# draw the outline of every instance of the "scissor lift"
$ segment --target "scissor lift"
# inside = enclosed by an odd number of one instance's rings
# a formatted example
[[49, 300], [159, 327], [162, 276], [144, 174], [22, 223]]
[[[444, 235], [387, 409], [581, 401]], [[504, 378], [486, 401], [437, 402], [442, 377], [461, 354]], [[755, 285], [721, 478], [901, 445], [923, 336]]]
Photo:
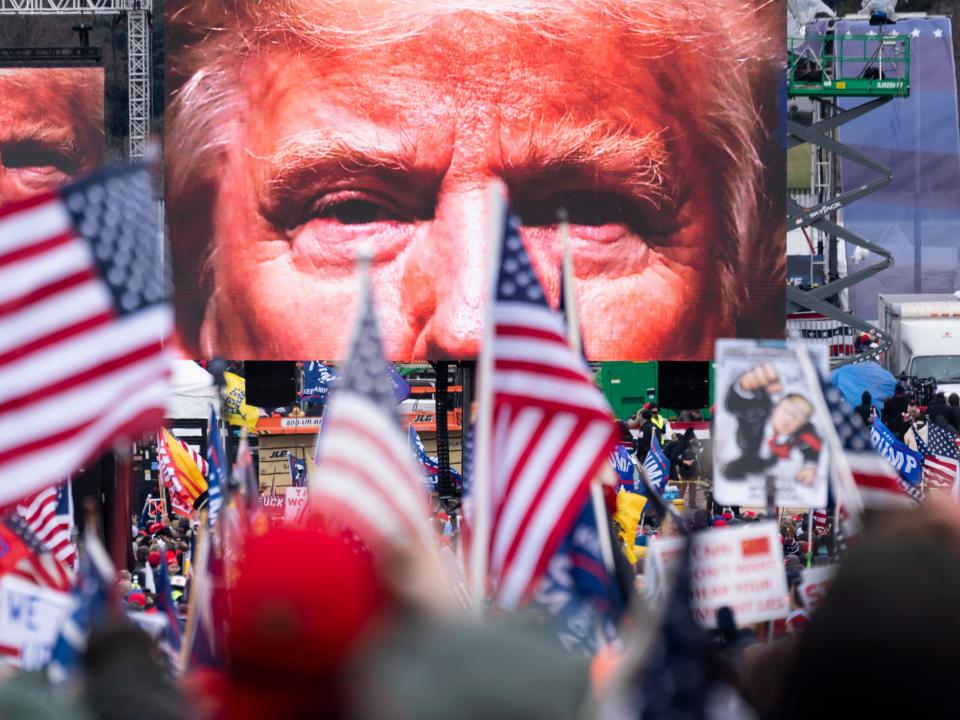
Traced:
[[[890, 338], [883, 331], [843, 310], [839, 305], [839, 293], [893, 265], [892, 255], [885, 249], [836, 223], [836, 213], [852, 203], [889, 185], [893, 179], [890, 168], [839, 142], [835, 137], [838, 128], [898, 98], [908, 97], [910, 89], [910, 37], [894, 32], [860, 35], [835, 33], [832, 21], [821, 34], [788, 38], [788, 96], [793, 97], [810, 97], [816, 105], [815, 120], [810, 126], [788, 120], [788, 149], [809, 142], [815, 150], [814, 167], [834, 166], [837, 157], [856, 163], [875, 173], [876, 178], [858, 187], [841, 190], [833, 172], [831, 182], [818, 182], [816, 204], [812, 207], [803, 207], [791, 198], [787, 199], [787, 230], [813, 228], [830, 237], [839, 238], [881, 257], [879, 262], [841, 277], [834, 266], [823, 285], [804, 290], [791, 286], [787, 288], [788, 312], [811, 311], [836, 321], [854, 331], [870, 333], [876, 340], [872, 347], [856, 352], [838, 352], [831, 357], [832, 364], [839, 365], [875, 358], [890, 346]], [[837, 97], [862, 97], [865, 102], [853, 108], [843, 110], [838, 104]]]

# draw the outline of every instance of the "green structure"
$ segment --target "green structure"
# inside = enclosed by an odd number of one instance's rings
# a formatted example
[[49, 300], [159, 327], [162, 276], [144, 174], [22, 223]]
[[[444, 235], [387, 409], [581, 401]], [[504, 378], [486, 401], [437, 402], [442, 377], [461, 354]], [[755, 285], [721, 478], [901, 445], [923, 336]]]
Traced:
[[[661, 405], [661, 413], [668, 418], [676, 415], [682, 408], [669, 408], [669, 393], [664, 386], [665, 381], [661, 371], [666, 363], [652, 362], [604, 362], [599, 364], [596, 381], [618, 419], [625, 419], [631, 416], [647, 402], [655, 402]], [[705, 419], [710, 419], [709, 408], [713, 401], [714, 373], [714, 364], [710, 362], [709, 377], [709, 404], [698, 408]]]
[[847, 96], [860, 97], [907, 97], [909, 93], [910, 39], [907, 35], [891, 34], [877, 35], [825, 34], [825, 35], [788, 38], [788, 92], [789, 96], [825, 97]]

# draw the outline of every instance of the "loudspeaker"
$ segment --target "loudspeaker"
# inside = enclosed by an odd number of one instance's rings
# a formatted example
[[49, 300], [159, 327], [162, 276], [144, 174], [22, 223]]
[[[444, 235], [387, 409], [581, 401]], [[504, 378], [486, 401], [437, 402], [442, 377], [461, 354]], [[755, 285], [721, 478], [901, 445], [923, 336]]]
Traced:
[[244, 361], [246, 384], [246, 403], [252, 405], [268, 409], [292, 405], [296, 399], [296, 366], [294, 362]]
[[658, 363], [659, 406], [676, 411], [700, 409], [710, 407], [709, 391], [709, 381], [710, 363], [706, 361], [662, 361]]

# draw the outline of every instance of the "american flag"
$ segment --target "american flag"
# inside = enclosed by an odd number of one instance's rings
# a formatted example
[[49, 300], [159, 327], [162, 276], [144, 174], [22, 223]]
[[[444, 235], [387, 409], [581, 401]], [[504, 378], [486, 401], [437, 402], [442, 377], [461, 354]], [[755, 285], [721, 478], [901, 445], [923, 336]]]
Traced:
[[72, 570], [76, 567], [77, 557], [77, 549], [72, 537], [73, 523], [73, 513], [70, 486], [68, 482], [63, 484], [52, 486], [32, 495], [17, 505], [17, 512], [26, 522], [32, 533], [37, 536], [56, 559]]
[[830, 417], [838, 435], [864, 508], [881, 509], [908, 508], [920, 501], [920, 491], [901, 478], [890, 463], [875, 450], [862, 419], [848, 406], [838, 390], [825, 377], [820, 376], [821, 385]]
[[0, 208], [0, 393], [0, 507], [7, 506], [64, 478], [116, 437], [135, 437], [162, 421], [170, 363], [161, 346], [172, 325], [172, 313], [166, 302], [150, 174], [144, 166], [133, 167], [101, 172], [56, 191]]
[[6, 515], [2, 522], [25, 547], [26, 553], [6, 572], [28, 582], [57, 591], [66, 592], [73, 586], [73, 571], [69, 565], [55, 556], [43, 541], [31, 529], [27, 521], [16, 512]]
[[927, 438], [925, 442], [916, 426], [913, 428], [918, 450], [924, 457], [923, 470], [923, 478], [926, 484], [938, 490], [953, 488], [960, 470], [960, 452], [958, 452], [957, 440], [958, 436], [944, 428], [932, 423], [927, 423]]
[[395, 408], [396, 403], [371, 299], [365, 270], [357, 323], [344, 374], [337, 392], [325, 410], [323, 427], [318, 437], [315, 466], [308, 465], [310, 503], [312, 510], [341, 520], [365, 535], [368, 542], [388, 541], [419, 544], [431, 549], [435, 543], [428, 519], [428, 507], [419, 474], [413, 464], [406, 437], [401, 430]]
[[211, 407], [208, 428], [208, 442], [206, 463], [207, 468], [204, 474], [207, 481], [209, 526], [213, 527], [216, 523], [223, 501], [223, 491], [227, 474], [227, 465], [226, 456], [221, 437], [218, 418], [215, 408]]
[[492, 389], [493, 393], [491, 455], [479, 461], [490, 462], [490, 518], [489, 573], [499, 606], [510, 610], [532, 596], [561, 540], [566, 537], [589, 496], [590, 484], [616, 443], [617, 433], [609, 407], [594, 383], [585, 361], [567, 342], [563, 319], [548, 306], [546, 295], [520, 238], [518, 219], [508, 214], [505, 219], [492, 314], [494, 324]]

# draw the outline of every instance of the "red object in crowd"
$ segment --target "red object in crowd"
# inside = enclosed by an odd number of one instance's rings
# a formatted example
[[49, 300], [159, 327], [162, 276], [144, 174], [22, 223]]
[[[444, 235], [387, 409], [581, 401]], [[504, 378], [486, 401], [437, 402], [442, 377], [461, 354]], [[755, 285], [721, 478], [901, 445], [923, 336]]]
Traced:
[[143, 608], [146, 606], [146, 599], [145, 594], [141, 591], [136, 591], [129, 594], [127, 600], [128, 604]]
[[258, 718], [267, 719], [335, 714], [339, 701], [339, 672], [350, 655], [383, 617], [389, 599], [370, 553], [349, 533], [314, 527], [273, 526], [263, 536], [247, 538], [236, 584], [232, 589], [226, 652], [229, 670], [216, 690], [222, 703], [218, 717], [242, 720]]
[[177, 556], [175, 552], [171, 550], [167, 550], [164, 557], [164, 561], [168, 564], [172, 562], [178, 562]]
[[158, 522], [154, 522], [149, 526], [148, 530], [151, 535], [158, 533], [164, 529], [163, 523]]
[[151, 567], [158, 567], [160, 562], [161, 556], [160, 551], [151, 551], [148, 555], [148, 561]]
[[713, 522], [713, 527], [715, 528], [719, 528], [728, 527], [728, 523], [721, 519], [718, 519]]

